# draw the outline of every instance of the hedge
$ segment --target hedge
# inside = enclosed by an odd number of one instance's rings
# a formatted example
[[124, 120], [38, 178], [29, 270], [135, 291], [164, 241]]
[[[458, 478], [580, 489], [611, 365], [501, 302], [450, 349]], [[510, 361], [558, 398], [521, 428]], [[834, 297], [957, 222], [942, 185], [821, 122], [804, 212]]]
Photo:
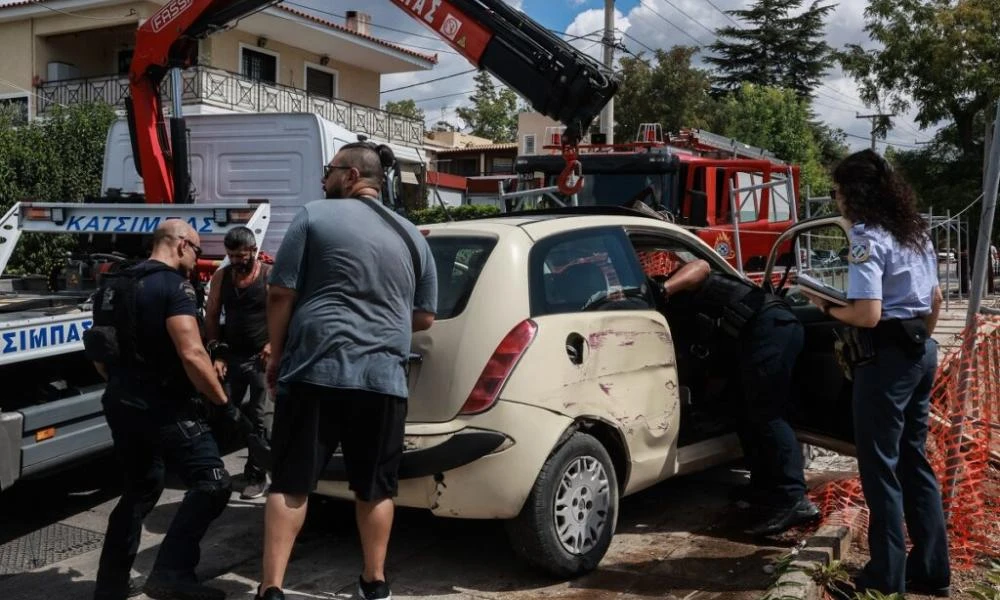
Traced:
[[415, 224], [420, 225], [447, 222], [450, 216], [451, 220], [459, 221], [501, 214], [497, 207], [489, 205], [462, 205], [448, 208], [447, 216], [441, 205], [413, 211], [409, 215], [410, 220]]

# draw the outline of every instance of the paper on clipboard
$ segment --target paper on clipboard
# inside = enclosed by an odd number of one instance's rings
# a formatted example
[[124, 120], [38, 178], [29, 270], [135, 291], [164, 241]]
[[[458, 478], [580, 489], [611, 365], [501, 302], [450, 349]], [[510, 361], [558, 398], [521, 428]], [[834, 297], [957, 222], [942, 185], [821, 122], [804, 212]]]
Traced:
[[845, 292], [829, 285], [818, 279], [804, 273], [800, 273], [796, 275], [796, 283], [810, 293], [836, 305], [843, 306], [848, 305], [848, 300]]

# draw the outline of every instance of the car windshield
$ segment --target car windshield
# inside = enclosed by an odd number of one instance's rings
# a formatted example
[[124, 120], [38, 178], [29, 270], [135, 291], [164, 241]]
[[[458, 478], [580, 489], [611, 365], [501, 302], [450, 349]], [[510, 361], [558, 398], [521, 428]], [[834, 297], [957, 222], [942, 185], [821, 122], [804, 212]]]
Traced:
[[427, 240], [433, 254], [437, 270], [438, 286], [438, 307], [436, 319], [442, 320], [456, 317], [463, 311], [484, 266], [496, 242], [495, 238], [484, 236], [438, 236], [428, 236]]

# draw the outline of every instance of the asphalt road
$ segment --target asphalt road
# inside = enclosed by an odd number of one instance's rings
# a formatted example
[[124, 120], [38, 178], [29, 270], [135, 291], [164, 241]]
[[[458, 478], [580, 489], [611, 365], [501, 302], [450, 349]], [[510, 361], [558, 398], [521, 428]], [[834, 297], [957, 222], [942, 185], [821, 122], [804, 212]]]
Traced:
[[[395, 598], [645, 598], [759, 598], [773, 579], [766, 568], [809, 532], [800, 530], [762, 545], [740, 534], [749, 516], [729, 503], [726, 495], [745, 475], [733, 466], [668, 481], [623, 500], [616, 539], [597, 571], [573, 581], [554, 581], [521, 564], [509, 548], [501, 522], [438, 519], [425, 511], [399, 509], [390, 548], [388, 571]], [[0, 496], [0, 580], [5, 600], [91, 597], [103, 528], [117, 497], [115, 463], [106, 459], [44, 480], [22, 482]], [[360, 570], [360, 552], [350, 504], [314, 497], [306, 525], [295, 550], [286, 583], [289, 597], [349, 598]], [[199, 574], [236, 598], [252, 598], [259, 577], [263, 500], [241, 501], [235, 493], [225, 513], [216, 521], [204, 542]], [[183, 493], [176, 484], [170, 486], [147, 521], [136, 570], [147, 574], [158, 545]], [[234, 453], [225, 458], [231, 472], [240, 472], [245, 452]], [[25, 561], [25, 552], [36, 562]]]

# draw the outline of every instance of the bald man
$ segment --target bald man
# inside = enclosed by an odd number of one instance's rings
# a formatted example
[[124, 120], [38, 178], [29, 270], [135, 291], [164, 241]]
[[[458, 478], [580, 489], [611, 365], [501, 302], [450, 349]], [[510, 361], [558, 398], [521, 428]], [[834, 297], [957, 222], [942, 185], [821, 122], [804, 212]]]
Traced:
[[[124, 491], [109, 520], [97, 576], [95, 595], [96, 600], [119, 600], [143, 592], [151, 598], [213, 600], [226, 598], [222, 591], [198, 583], [194, 572], [200, 557], [199, 543], [211, 522], [224, 510], [230, 496], [230, 479], [208, 425], [196, 415], [192, 401], [197, 393], [216, 405], [227, 406], [227, 398], [202, 342], [197, 316], [194, 289], [188, 279], [201, 253], [199, 236], [192, 226], [175, 218], [162, 223], [154, 232], [151, 258], [102, 283], [94, 301], [94, 324], [91, 342], [103, 334], [115, 350], [93, 360], [108, 381], [102, 401], [124, 477]], [[130, 581], [130, 571], [138, 549], [143, 521], [157, 502], [164, 488], [165, 466], [174, 470], [189, 488], [167, 532], [144, 587]]]

